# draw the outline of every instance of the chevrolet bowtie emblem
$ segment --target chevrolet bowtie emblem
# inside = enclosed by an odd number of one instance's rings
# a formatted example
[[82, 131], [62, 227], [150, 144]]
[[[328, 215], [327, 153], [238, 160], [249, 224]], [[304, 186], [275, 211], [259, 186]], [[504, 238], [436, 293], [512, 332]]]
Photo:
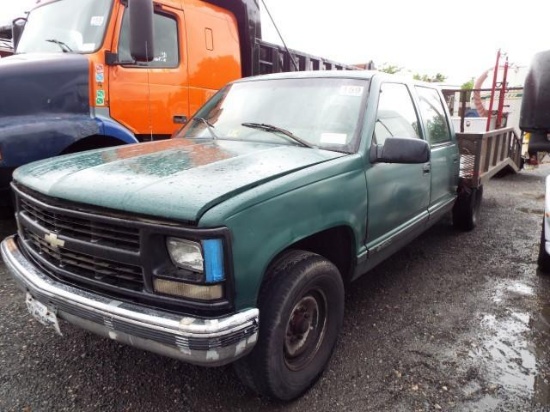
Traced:
[[64, 247], [66, 241], [59, 239], [55, 233], [49, 233], [44, 236], [44, 237], [46, 241], [52, 248], [52, 249], [56, 250], [60, 247]]

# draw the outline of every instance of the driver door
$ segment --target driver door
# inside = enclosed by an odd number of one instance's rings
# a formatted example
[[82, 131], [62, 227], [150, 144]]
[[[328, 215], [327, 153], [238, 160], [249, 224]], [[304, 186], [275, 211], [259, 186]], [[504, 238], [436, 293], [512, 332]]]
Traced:
[[[401, 241], [417, 234], [416, 231], [423, 227], [428, 218], [428, 207], [430, 199], [430, 162], [423, 164], [401, 164], [375, 163], [366, 170], [366, 175], [368, 199], [368, 214], [367, 247], [369, 251], [369, 259], [375, 254], [383, 251], [391, 245], [397, 247]], [[387, 138], [394, 137], [421, 139], [422, 135], [418, 114], [414, 105], [409, 88], [405, 83], [387, 83], [381, 84], [374, 135], [372, 144], [382, 145]]]
[[154, 29], [154, 47], [155, 55], [153, 61], [146, 63], [133, 64], [129, 51], [129, 14], [126, 8], [118, 24], [120, 28], [117, 48], [119, 62], [129, 63], [110, 66], [109, 96], [110, 114], [112, 118], [129, 128], [141, 141], [169, 137], [181, 124], [189, 114], [188, 75], [185, 66], [186, 57], [180, 34], [185, 32], [185, 23], [182, 11], [163, 6], [162, 9], [155, 8], [153, 25]]

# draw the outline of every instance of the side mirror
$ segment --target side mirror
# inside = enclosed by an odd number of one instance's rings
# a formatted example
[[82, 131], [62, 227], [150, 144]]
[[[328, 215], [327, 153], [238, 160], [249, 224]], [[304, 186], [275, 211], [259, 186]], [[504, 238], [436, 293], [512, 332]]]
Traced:
[[130, 28], [129, 32], [130, 36], [130, 55], [138, 62], [148, 62], [154, 60], [153, 35], [153, 17], [154, 13], [152, 0], [129, 0], [128, 3], [129, 20]]
[[425, 163], [430, 160], [430, 148], [428, 143], [423, 140], [415, 138], [387, 138], [383, 145], [373, 145], [371, 151], [371, 162], [393, 163], [410, 164], [416, 164]]
[[27, 20], [24, 18], [20, 17], [13, 20], [12, 25], [12, 40], [14, 52], [17, 48], [17, 46], [21, 38]]

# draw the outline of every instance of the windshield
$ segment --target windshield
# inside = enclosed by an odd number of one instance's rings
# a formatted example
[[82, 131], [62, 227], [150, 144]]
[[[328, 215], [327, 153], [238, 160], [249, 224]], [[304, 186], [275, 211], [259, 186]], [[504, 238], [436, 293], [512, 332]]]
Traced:
[[46, 52], [64, 52], [87, 53], [94, 52], [101, 46], [111, 10], [113, 0], [60, 0], [39, 6], [30, 13], [22, 36], [17, 48], [17, 53]]
[[350, 152], [355, 148], [356, 137], [363, 98], [368, 88], [368, 80], [333, 78], [301, 78], [299, 79], [277, 79], [249, 81], [230, 85], [220, 91], [196, 114], [195, 121], [190, 122], [175, 136], [191, 138], [212, 138], [213, 131], [217, 139], [256, 140], [281, 144], [292, 144], [306, 147], [313, 146], [331, 150]]

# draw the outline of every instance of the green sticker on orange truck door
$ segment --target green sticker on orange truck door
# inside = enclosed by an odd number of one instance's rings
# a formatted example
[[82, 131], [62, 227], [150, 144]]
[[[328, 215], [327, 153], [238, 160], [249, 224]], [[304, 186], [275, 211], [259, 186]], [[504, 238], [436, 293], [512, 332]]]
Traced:
[[105, 104], [105, 91], [103, 90], [97, 90], [96, 95], [96, 105], [101, 106]]

